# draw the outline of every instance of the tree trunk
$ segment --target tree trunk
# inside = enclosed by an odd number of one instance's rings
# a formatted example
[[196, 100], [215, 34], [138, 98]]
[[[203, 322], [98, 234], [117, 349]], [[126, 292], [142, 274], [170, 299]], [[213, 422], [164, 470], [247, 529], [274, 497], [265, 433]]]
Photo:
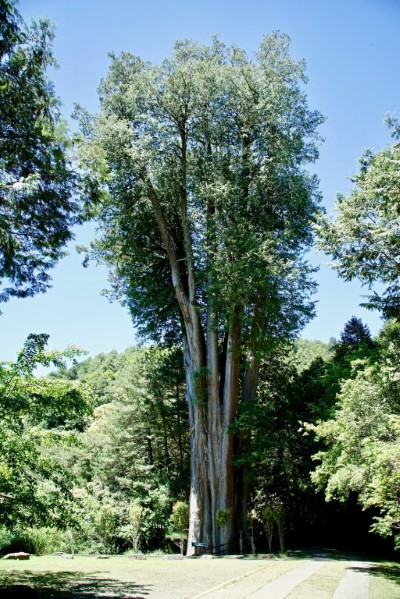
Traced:
[[[254, 541], [250, 534], [247, 519], [247, 509], [249, 497], [248, 478], [249, 466], [248, 462], [243, 461], [241, 466], [236, 469], [235, 474], [235, 496], [237, 523], [237, 527], [242, 536], [243, 551], [246, 553], [249, 551], [253, 552]], [[259, 368], [259, 361], [254, 353], [248, 359], [247, 369], [244, 373], [241, 394], [241, 400], [243, 404], [249, 404], [255, 400], [258, 380]], [[238, 440], [238, 451], [243, 455], [249, 455], [251, 448], [251, 430], [242, 431], [240, 440]]]
[[218, 488], [217, 484], [219, 467], [218, 463], [218, 459], [221, 435], [221, 419], [219, 389], [219, 370], [218, 347], [218, 340], [216, 320], [213, 301], [209, 298], [207, 310], [207, 357], [208, 409], [207, 413], [208, 423], [208, 474], [210, 482], [211, 506], [212, 536], [212, 543], [213, 547], [218, 547], [219, 543], [219, 539], [217, 533], [216, 511], [218, 503]]
[[[178, 245], [171, 236], [161, 204], [151, 182], [146, 180], [148, 198], [153, 206], [171, 268], [171, 278], [182, 317], [184, 356], [186, 383], [186, 396], [189, 412], [191, 459], [190, 510], [187, 555], [194, 554], [193, 542], [202, 542], [226, 554], [233, 549], [234, 527], [237, 521], [235, 510], [237, 503], [234, 499], [234, 473], [233, 469], [234, 437], [229, 430], [236, 414], [239, 392], [240, 348], [241, 334], [239, 309], [235, 309], [231, 326], [227, 334], [227, 349], [224, 363], [219, 368], [218, 351], [218, 323], [212, 298], [208, 297], [206, 343], [196, 300], [195, 278], [190, 235], [187, 217], [187, 201], [185, 188], [181, 189], [181, 219], [184, 241], [183, 253], [187, 271], [182, 275], [178, 263]], [[182, 168], [186, 168], [183, 159]]]
[[205, 428], [204, 407], [198, 393], [199, 376], [202, 368], [199, 355], [190, 352], [188, 342], [184, 336], [184, 355], [186, 379], [186, 394], [189, 411], [190, 437], [190, 467], [191, 475], [189, 513], [189, 525], [187, 555], [194, 555], [193, 542], [204, 542], [212, 545], [212, 532], [210, 486], [208, 478], [208, 463], [207, 436]]
[[236, 413], [239, 390], [239, 375], [240, 357], [239, 353], [240, 327], [236, 322], [228, 336], [228, 348], [223, 366], [225, 382], [221, 399], [219, 389], [218, 350], [216, 332], [209, 328], [207, 339], [207, 368], [204, 377], [200, 359], [194, 360], [193, 352], [189, 352], [188, 344], [185, 339], [184, 348], [188, 406], [191, 431], [191, 475], [190, 516], [187, 554], [194, 554], [193, 542], [203, 542], [221, 553], [229, 553], [234, 549], [235, 527], [237, 520], [235, 512], [233, 459], [234, 437], [229, 430]]
[[225, 525], [217, 527], [219, 544], [222, 545], [222, 552], [227, 553], [232, 552], [234, 548], [235, 526], [236, 519], [235, 514], [234, 489], [234, 469], [232, 463], [234, 452], [234, 437], [230, 429], [236, 414], [239, 393], [240, 341], [240, 328], [237, 316], [235, 314], [235, 321], [229, 334], [225, 366], [225, 376], [223, 394], [221, 426], [221, 438], [218, 467], [218, 495], [216, 508], [226, 513]]

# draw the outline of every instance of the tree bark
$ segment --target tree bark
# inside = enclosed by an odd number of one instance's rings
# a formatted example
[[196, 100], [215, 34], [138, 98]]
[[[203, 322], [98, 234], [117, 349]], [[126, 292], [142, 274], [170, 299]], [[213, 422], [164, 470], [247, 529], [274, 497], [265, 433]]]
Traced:
[[184, 337], [184, 353], [186, 380], [186, 394], [189, 411], [190, 437], [190, 467], [191, 473], [189, 523], [187, 554], [192, 556], [194, 552], [193, 542], [205, 542], [212, 545], [212, 529], [210, 487], [208, 475], [208, 459], [207, 436], [204, 419], [204, 408], [199, 400], [196, 390], [196, 384], [199, 371], [201, 372], [201, 363], [196, 352], [190, 351], [186, 337]]
[[239, 309], [235, 309], [232, 323], [227, 335], [227, 349], [221, 366], [218, 359], [218, 323], [212, 293], [208, 299], [206, 337], [203, 331], [196, 303], [195, 279], [186, 211], [186, 194], [181, 190], [181, 212], [187, 280], [183, 280], [178, 265], [177, 250], [156, 192], [149, 181], [147, 181], [148, 198], [152, 205], [159, 225], [162, 239], [170, 264], [172, 282], [182, 315], [184, 355], [186, 382], [186, 396], [189, 412], [191, 459], [190, 513], [187, 554], [191, 556], [194, 552], [193, 542], [202, 542], [224, 554], [233, 549], [234, 527], [236, 522], [233, 465], [234, 437], [230, 429], [236, 414], [239, 396], [240, 350], [241, 333]]
[[234, 435], [229, 431], [235, 417], [239, 396], [240, 348], [240, 327], [238, 314], [235, 315], [231, 330], [228, 335], [228, 343], [225, 364], [225, 377], [223, 393], [221, 432], [221, 438], [218, 468], [219, 472], [218, 483], [218, 505], [217, 509], [226, 511], [226, 523], [218, 528], [219, 544], [223, 545], [223, 551], [228, 553], [233, 549], [235, 532], [234, 527], [235, 523], [234, 480], [234, 469], [232, 464], [234, 452]]
[[219, 449], [221, 442], [221, 420], [219, 390], [219, 371], [217, 326], [214, 303], [209, 297], [207, 309], [207, 348], [208, 402], [208, 454], [209, 460], [208, 465], [209, 473], [212, 511], [211, 515], [212, 525], [212, 541], [213, 547], [219, 546], [219, 540], [217, 536], [216, 507], [219, 504], [218, 499], [218, 488], [216, 485], [218, 478], [218, 463]]

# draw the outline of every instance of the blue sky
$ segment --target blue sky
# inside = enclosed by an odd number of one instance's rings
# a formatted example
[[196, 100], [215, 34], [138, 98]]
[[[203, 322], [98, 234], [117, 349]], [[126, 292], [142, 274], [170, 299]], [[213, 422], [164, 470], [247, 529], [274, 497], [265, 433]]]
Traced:
[[[367, 146], [377, 150], [389, 142], [389, 134], [382, 121], [387, 111], [400, 113], [400, 2], [396, 0], [255, 0], [173, 1], [150, 0], [139, 2], [135, 0], [21, 0], [19, 9], [25, 21], [42, 16], [48, 16], [56, 25], [55, 54], [61, 68], [51, 73], [58, 96], [62, 99], [64, 114], [68, 119], [75, 101], [95, 112], [97, 104], [96, 87], [109, 68], [108, 52], [129, 51], [151, 61], [159, 61], [171, 54], [175, 39], [189, 38], [206, 44], [215, 33], [227, 44], [237, 44], [252, 53], [263, 35], [277, 29], [289, 34], [292, 40], [292, 56], [306, 59], [309, 80], [307, 91], [310, 107], [320, 110], [328, 119], [320, 129], [325, 141], [321, 148], [319, 162], [311, 169], [318, 174], [325, 207], [330, 212], [337, 192], [347, 193], [350, 188], [349, 176], [357, 169], [357, 158]], [[100, 293], [107, 285], [107, 274], [104, 268], [93, 266], [83, 270], [74, 249], [75, 244], [89, 242], [95, 227], [90, 224], [76, 230], [76, 238], [69, 248], [70, 254], [53, 271], [53, 287], [47, 294], [24, 300], [13, 300], [2, 306], [3, 314], [0, 318], [0, 360], [12, 360], [29, 332], [46, 332], [50, 334], [50, 346], [60, 349], [72, 342], [85, 348], [93, 355], [101, 351], [120, 350], [135, 343], [134, 331], [126, 310], [117, 304], [110, 304]], [[382, 324], [378, 315], [359, 308], [360, 297], [368, 292], [356, 283], [343, 283], [330, 268], [322, 264], [319, 274], [318, 315], [304, 330], [302, 337], [327, 341], [331, 336], [338, 337], [346, 321], [354, 314], [368, 323], [374, 334]], [[312, 255], [313, 263], [327, 263], [327, 257]]]

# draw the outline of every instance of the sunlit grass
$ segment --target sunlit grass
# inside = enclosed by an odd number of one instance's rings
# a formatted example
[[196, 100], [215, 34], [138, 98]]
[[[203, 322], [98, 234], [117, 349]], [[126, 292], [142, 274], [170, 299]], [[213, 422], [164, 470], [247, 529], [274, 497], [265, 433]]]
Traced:
[[[0, 590], [15, 585], [24, 585], [39, 590], [41, 599], [66, 595], [75, 599], [86, 596], [92, 598], [109, 596], [142, 598], [147, 597], [172, 597], [180, 599], [203, 595], [220, 599], [241, 599], [248, 596], [249, 588], [253, 592], [311, 557], [300, 553], [285, 559], [198, 559], [170, 560], [151, 557], [144, 560], [135, 560], [125, 556], [116, 556], [105, 560], [92, 557], [76, 556], [72, 559], [65, 559], [59, 556], [32, 556], [29, 561], [0, 561]], [[288, 595], [288, 599], [331, 599], [349, 564], [349, 557], [332, 555], [326, 562]], [[392, 562], [372, 562], [370, 570], [369, 599], [400, 599], [400, 564]]]
[[118, 556], [105, 560], [79, 556], [69, 560], [54, 556], [32, 557], [28, 562], [0, 561], [0, 587], [22, 584], [41, 590], [41, 596], [45, 599], [61, 591], [68, 592], [73, 597], [79, 597], [86, 594], [90, 597], [97, 597], [109, 593], [124, 596], [131, 594], [135, 597], [147, 596], [151, 597], [153, 593], [165, 592], [165, 596], [190, 597], [217, 586], [226, 584], [231, 580], [264, 568], [268, 570], [276, 564], [277, 560], [237, 560], [227, 559], [167, 560], [160, 558], [151, 558], [144, 560], [135, 560], [128, 557]]
[[381, 563], [374, 564], [370, 570], [369, 599], [400, 599], [400, 564], [395, 562], [383, 562]]

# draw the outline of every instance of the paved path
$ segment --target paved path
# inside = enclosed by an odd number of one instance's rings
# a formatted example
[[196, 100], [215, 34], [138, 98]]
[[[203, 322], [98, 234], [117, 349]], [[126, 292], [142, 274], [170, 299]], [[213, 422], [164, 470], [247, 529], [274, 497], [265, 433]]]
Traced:
[[365, 562], [354, 561], [350, 563], [345, 575], [339, 584], [333, 596], [333, 599], [368, 599], [369, 579], [367, 568], [368, 568], [369, 564]]
[[282, 559], [283, 560], [270, 560], [253, 570], [245, 574], [232, 579], [228, 582], [209, 588], [202, 593], [191, 598], [192, 599], [241, 599], [250, 597], [251, 595], [269, 582], [281, 576], [287, 572], [294, 569], [297, 565], [295, 561]]
[[323, 562], [320, 558], [312, 560], [307, 560], [292, 570], [272, 581], [250, 596], [250, 599], [265, 599], [269, 598], [274, 599], [283, 599], [297, 586], [321, 567]]
[[288, 559], [266, 565], [206, 591], [197, 596], [196, 599], [266, 599], [368, 599], [368, 589], [369, 585], [368, 568], [368, 562], [337, 560], [322, 555], [299, 562]]

